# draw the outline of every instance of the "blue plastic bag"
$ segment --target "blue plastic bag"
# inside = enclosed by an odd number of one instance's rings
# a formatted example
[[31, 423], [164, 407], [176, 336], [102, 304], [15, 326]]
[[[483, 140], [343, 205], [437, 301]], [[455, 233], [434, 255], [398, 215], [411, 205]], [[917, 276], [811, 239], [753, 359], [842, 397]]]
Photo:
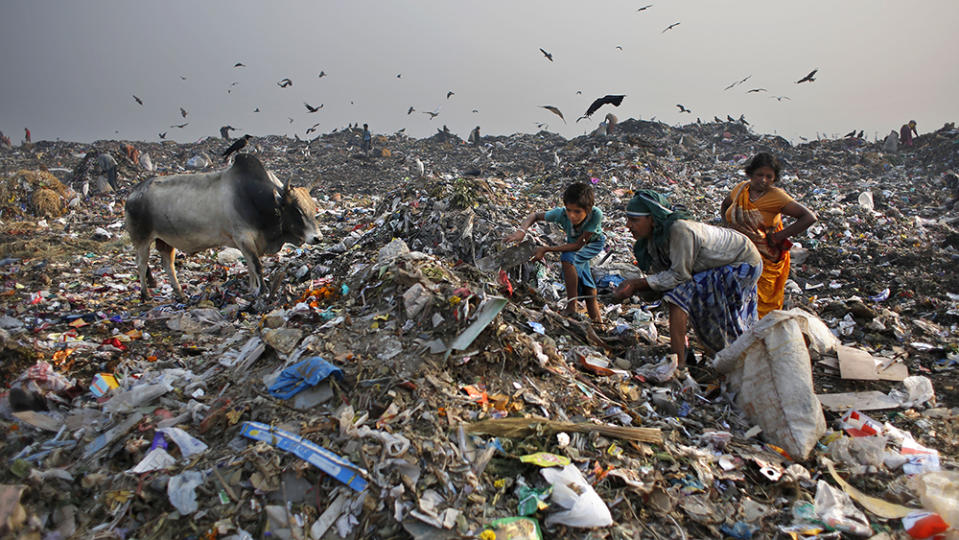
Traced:
[[309, 357], [283, 370], [278, 378], [268, 389], [269, 393], [273, 396], [282, 399], [288, 399], [309, 386], [314, 386], [331, 375], [335, 376], [338, 380], [342, 380], [343, 374], [341, 369], [331, 364], [321, 357]]

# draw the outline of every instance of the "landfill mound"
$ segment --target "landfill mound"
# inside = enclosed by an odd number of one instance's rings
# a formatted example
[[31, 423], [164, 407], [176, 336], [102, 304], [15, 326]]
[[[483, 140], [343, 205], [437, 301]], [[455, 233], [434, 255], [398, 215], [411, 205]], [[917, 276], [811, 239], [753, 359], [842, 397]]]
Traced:
[[[255, 137], [248, 147], [277, 177], [308, 188], [318, 203], [321, 244], [287, 247], [263, 260], [269, 289], [251, 298], [241, 253], [227, 248], [179, 256], [178, 275], [190, 302], [177, 304], [154, 256], [150, 263], [159, 282], [152, 302], [142, 303], [132, 250], [123, 228], [123, 199], [133, 185], [154, 175], [214, 170], [227, 141], [211, 138], [190, 144], [101, 141], [91, 144], [44, 141], [0, 152], [1, 190], [0, 428], [4, 433], [0, 479], [0, 535], [27, 538], [626, 538], [741, 538], [871, 536], [905, 538], [943, 526], [912, 511], [924, 508], [956, 527], [959, 324], [959, 191], [955, 176], [959, 132], [950, 124], [893, 153], [862, 139], [822, 140], [796, 145], [733, 122], [672, 126], [629, 119], [613, 135], [566, 139], [547, 132], [483, 137], [475, 146], [446, 131], [418, 141], [401, 134], [375, 136], [372, 151], [361, 151], [359, 130], [349, 128], [309, 140]], [[593, 182], [610, 245], [593, 270], [602, 286], [636, 274], [622, 208], [636, 188], [658, 188], [705, 222], [718, 222], [719, 206], [753, 153], [773, 151], [786, 165], [780, 186], [819, 215], [819, 222], [796, 240], [785, 308], [799, 308], [755, 330], [757, 341], [787, 334], [795, 371], [768, 377], [795, 394], [794, 382], [808, 376], [807, 404], [822, 412], [827, 430], [805, 438], [806, 450], [786, 450], [807, 427], [793, 413], [798, 400], [757, 409], [764, 383], [741, 386], [752, 367], [720, 373], [706, 357], [682, 372], [669, 357], [667, 318], [656, 301], [604, 306], [604, 324], [559, 315], [565, 295], [557, 259], [529, 263], [535, 243], [562, 243], [559, 232], [537, 225], [519, 247], [502, 242], [527, 213], [559, 206], [562, 189], [573, 180]], [[119, 193], [104, 184], [94, 158], [107, 152], [118, 163]]]

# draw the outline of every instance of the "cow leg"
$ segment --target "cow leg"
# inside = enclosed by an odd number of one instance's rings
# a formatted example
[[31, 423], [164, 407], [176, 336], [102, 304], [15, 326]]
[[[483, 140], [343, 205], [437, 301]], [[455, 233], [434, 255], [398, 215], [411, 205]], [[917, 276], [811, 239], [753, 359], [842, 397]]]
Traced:
[[[135, 253], [139, 279], [141, 287], [141, 299], [147, 302], [150, 298], [150, 287], [155, 285], [155, 280], [152, 279], [152, 274], [148, 266], [149, 259], [150, 241], [135, 244]], [[153, 283], [151, 286], [151, 280]]]
[[157, 239], [155, 244], [160, 255], [162, 265], [174, 290], [177, 299], [185, 303], [186, 298], [178, 281], [175, 269], [175, 249], [164, 241]]
[[254, 297], [258, 296], [263, 289], [263, 266], [258, 256], [252, 250], [242, 247], [240, 249], [246, 261], [251, 294]]

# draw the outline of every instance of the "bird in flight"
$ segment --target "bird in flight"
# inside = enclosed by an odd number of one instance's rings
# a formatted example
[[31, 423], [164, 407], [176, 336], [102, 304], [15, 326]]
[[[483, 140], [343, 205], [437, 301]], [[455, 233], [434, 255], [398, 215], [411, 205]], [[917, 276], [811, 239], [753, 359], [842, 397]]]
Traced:
[[306, 134], [310, 134], [316, 131], [316, 129], [320, 124], [321, 123], [317, 123], [315, 124], [306, 130]]
[[749, 90], [748, 89], [747, 93], [752, 93], [765, 92], [768, 90], [764, 88], [754, 88]]
[[187, 117], [188, 113], [183, 107], [180, 107], [179, 109], [182, 117], [185, 118]]
[[561, 111], [556, 107], [551, 105], [548, 105], [544, 106], [540, 106], [543, 108], [549, 111], [558, 116], [566, 123], [565, 119]]
[[582, 93], [581, 89], [580, 91], [579, 89], [577, 92], [576, 90], [576, 95], [581, 95]]
[[181, 128], [179, 129], [185, 128], [188, 124], [189, 126], [189, 122], [188, 122], [186, 123], [185, 123], [173, 125], [169, 126], [172, 128]]
[[317, 107], [312, 106], [304, 101], [304, 104], [307, 109], [309, 113], [314, 113], [318, 111], [323, 108], [323, 104]]
[[165, 139], [167, 134], [167, 132], [162, 132], [158, 134], [160, 139]]
[[623, 47], [621, 46], [616, 46], [615, 48], [621, 51], [623, 50]]
[[415, 111], [415, 110], [413, 106], [410, 106], [408, 110], [407, 115], [413, 114], [411, 113]]
[[691, 110], [685, 107], [681, 104], [676, 104], [676, 107], [678, 107], [680, 113], [691, 113]]
[[242, 62], [238, 62], [232, 67], [236, 68], [241, 67], [246, 67], [245, 64], [241, 63]]
[[143, 101], [138, 97], [135, 95], [133, 95], [133, 97], [136, 102], [137, 103], [142, 106], [143, 105]]
[[539, 49], [546, 58], [551, 62], [553, 62], [553, 55], [542, 48], [541, 48]]
[[295, 120], [291, 117], [288, 117], [289, 122], [291, 125], [294, 121]]
[[446, 97], [447, 99], [456, 94], [453, 91], [448, 91]]
[[430, 120], [434, 119], [440, 113], [436, 112], [430, 112], [426, 111], [428, 112], [423, 112], [423, 114], [426, 114], [430, 116]]
[[787, 96], [770, 96], [770, 99], [775, 99], [780, 102], [784, 99], [789, 100], [791, 100], [792, 99]]
[[814, 75], [818, 72], [818, 68], [812, 71], [804, 77], [801, 79], [797, 81], [797, 84], [805, 82], [811, 82], [815, 81]]
[[479, 110], [477, 109], [472, 109], [472, 113], [479, 113]]
[[259, 107], [255, 108], [253, 112], [257, 113], [261, 112]]
[[862, 139], [864, 135], [864, 130], [860, 130], [858, 134], [856, 136], [857, 138]]
[[224, 161], [227, 161], [231, 154], [238, 151], [246, 146], [248, 142], [251, 137], [249, 134], [245, 134], [244, 136], [236, 140], [227, 150], [223, 152]]
[[844, 134], [844, 138], [851, 138], [856, 136], [856, 131], [855, 129], [845, 135]]
[[276, 83], [278, 86], [282, 88], [286, 88], [287, 87], [292, 86], [292, 82], [290, 78], [285, 78]]
[[648, 4], [650, 5], [646, 5], [638, 9], [637, 8], [637, 12], [641, 12], [646, 10], [651, 7], [652, 7], [652, 4]]
[[662, 33], [664, 33], [669, 30], [679, 25], [680, 23], [681, 22], [677, 22], [670, 25], [663, 30]]
[[322, 77], [326, 76], [326, 75], [325, 71], [321, 71], [318, 76], [318, 78], [322, 78]]
[[181, 76], [183, 75], [180, 76], [181, 80], [185, 80], [183, 81], [187, 80], [187, 77], [185, 76]]
[[732, 83], [726, 87], [725, 86], [724, 91], [728, 90], [747, 81], [751, 76], [752, 75], [748, 75], [748, 76], [741, 80]]
[[550, 126], [546, 123], [540, 122], [534, 122], [538, 129], [542, 130], [543, 129], [548, 129], [549, 127]]
[[589, 107], [584, 115], [576, 120], [578, 121], [589, 117], [602, 106], [606, 104], [611, 104], [618, 107], [622, 102], [625, 96], [626, 95], [606, 95], [606, 96], [596, 99]]
[[396, 75], [396, 79], [397, 77], [398, 79], [402, 77], [402, 74], [400, 73]]

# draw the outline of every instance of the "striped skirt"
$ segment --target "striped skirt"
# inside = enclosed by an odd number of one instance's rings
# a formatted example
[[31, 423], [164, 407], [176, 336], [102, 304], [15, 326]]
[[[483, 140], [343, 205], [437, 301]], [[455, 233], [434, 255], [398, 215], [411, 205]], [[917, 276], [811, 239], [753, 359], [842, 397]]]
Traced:
[[743, 263], [714, 268], [694, 274], [692, 279], [681, 284], [664, 294], [665, 300], [680, 307], [688, 316], [690, 322], [700, 341], [714, 352], [718, 352], [737, 339], [750, 326], [758, 320], [757, 309], [758, 298], [757, 291], [757, 282], [762, 271], [762, 265], [751, 265]]

